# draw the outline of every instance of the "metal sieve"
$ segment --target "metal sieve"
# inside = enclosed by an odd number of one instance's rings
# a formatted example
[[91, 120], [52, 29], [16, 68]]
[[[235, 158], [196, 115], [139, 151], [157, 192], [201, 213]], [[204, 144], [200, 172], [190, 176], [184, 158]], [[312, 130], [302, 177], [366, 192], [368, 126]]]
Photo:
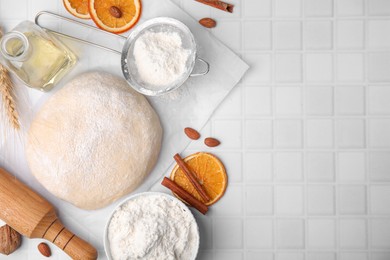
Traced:
[[[130, 86], [137, 91], [145, 95], [152, 96], [156, 96], [164, 94], [179, 88], [190, 77], [201, 76], [206, 75], [209, 71], [210, 67], [209, 63], [197, 56], [197, 49], [194, 37], [189, 28], [181, 22], [175, 19], [167, 17], [160, 17], [151, 19], [135, 27], [135, 28], [128, 37], [111, 33], [81, 22], [54, 13], [43, 11], [37, 14], [35, 18], [35, 23], [45, 29], [55, 34], [106, 50], [121, 55], [121, 67], [123, 75]], [[171, 84], [167, 86], [152, 86], [142, 81], [138, 74], [133, 54], [134, 44], [141, 35], [147, 31], [158, 32], [167, 30], [178, 33], [182, 40], [182, 44], [183, 48], [189, 50], [190, 54], [186, 64], [186, 70], [180, 77]], [[88, 28], [97, 31], [113, 36], [117, 37], [125, 41], [121, 52], [89, 41], [84, 40], [46, 28], [39, 23], [39, 18], [43, 15], [50, 16]], [[194, 68], [197, 61], [204, 64], [204, 71], [197, 73], [193, 73]]]

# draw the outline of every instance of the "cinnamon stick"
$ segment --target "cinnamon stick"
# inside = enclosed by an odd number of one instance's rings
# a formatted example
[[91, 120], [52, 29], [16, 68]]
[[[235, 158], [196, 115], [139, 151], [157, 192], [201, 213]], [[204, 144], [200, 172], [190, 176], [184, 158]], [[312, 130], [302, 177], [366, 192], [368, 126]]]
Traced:
[[202, 198], [205, 202], [211, 201], [210, 200], [210, 199], [203, 188], [196, 179], [195, 175], [193, 174], [179, 154], [175, 154], [174, 158], [177, 163], [179, 167], [185, 174], [191, 183]]
[[215, 0], [196, 0], [196, 1], [213, 7], [224, 11], [232, 13], [233, 11], [234, 5], [226, 3], [226, 2]]
[[162, 180], [161, 184], [169, 189], [174, 193], [176, 194], [182, 199], [188, 203], [188, 204], [196, 209], [204, 215], [208, 212], [208, 207], [200, 201], [198, 200], [173, 181], [170, 179], [166, 177], [164, 177], [163, 182]]

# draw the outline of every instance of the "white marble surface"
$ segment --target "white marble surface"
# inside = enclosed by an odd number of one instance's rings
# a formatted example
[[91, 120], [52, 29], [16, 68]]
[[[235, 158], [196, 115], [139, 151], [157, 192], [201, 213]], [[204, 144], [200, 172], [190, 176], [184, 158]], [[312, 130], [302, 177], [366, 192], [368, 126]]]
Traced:
[[[337, 260], [390, 260], [390, 33], [390, 1], [384, 0], [230, 0], [237, 6], [233, 14], [224, 13], [188, 0], [174, 1], [195, 18], [212, 17], [218, 21], [218, 26], [210, 31], [251, 65], [250, 71], [224, 102], [202, 131], [202, 136], [215, 136], [224, 143], [216, 149], [206, 149], [201, 141], [193, 142], [183, 154], [204, 150], [216, 153], [225, 162], [229, 176], [229, 186], [224, 198], [212, 208], [206, 217], [195, 212], [201, 231], [201, 249], [198, 259], [203, 260]], [[64, 12], [60, 1], [34, 0], [34, 6], [26, 0], [0, 1], [0, 20], [5, 19], [10, 25], [27, 16], [32, 18], [36, 12], [50, 6]], [[39, 240], [25, 241], [22, 249], [7, 259], [41, 259], [35, 248]], [[53, 259], [67, 259], [62, 253], [55, 251]], [[153, 190], [164, 190], [157, 184]]]

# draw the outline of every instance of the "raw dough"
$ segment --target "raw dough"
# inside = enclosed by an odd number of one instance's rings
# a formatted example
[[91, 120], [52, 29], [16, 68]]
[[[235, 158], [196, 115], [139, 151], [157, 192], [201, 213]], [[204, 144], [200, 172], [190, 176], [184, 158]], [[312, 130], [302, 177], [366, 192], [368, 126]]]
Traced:
[[131, 89], [124, 80], [107, 73], [97, 72], [90, 72], [77, 77], [52, 96], [43, 106], [33, 121], [28, 135], [27, 152], [28, 163], [33, 174], [44, 187], [56, 196], [77, 206], [84, 209], [97, 209], [105, 206], [137, 188], [155, 165], [161, 148], [162, 130], [158, 116], [148, 102], [145, 97]]

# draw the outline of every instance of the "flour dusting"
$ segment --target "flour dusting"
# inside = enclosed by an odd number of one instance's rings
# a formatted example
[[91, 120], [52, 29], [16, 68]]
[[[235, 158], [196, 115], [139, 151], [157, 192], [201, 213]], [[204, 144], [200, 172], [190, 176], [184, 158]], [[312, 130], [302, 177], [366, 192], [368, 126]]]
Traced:
[[113, 259], [172, 260], [185, 260], [194, 259], [195, 251], [199, 243], [199, 238], [196, 225], [192, 215], [188, 210], [184, 210], [182, 206], [176, 201], [165, 196], [157, 194], [150, 194], [148, 195], [142, 195], [131, 200], [122, 205], [114, 214], [108, 228], [108, 236], [111, 254]]
[[135, 64], [137, 68], [141, 80], [155, 88], [158, 87], [165, 87], [172, 84], [183, 76], [186, 71], [186, 64], [191, 52], [183, 48], [182, 44], [182, 40], [178, 32], [155, 32], [147, 31], [136, 40], [134, 47]]

